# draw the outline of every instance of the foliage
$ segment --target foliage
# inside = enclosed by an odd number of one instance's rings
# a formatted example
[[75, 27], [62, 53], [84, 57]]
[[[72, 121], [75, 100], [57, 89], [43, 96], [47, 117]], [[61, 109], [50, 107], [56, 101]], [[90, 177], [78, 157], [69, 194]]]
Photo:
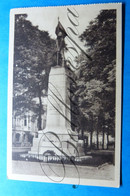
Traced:
[[80, 120], [80, 127], [82, 131], [82, 137], [86, 131], [90, 131], [92, 135], [92, 131], [105, 132], [113, 136], [114, 136], [115, 122], [115, 85], [116, 63], [116, 10], [102, 10], [98, 16], [92, 21], [90, 23], [85, 30], [80, 36], [81, 41], [85, 44], [86, 48], [86, 52], [91, 56], [92, 60], [93, 61], [89, 61], [83, 53], [76, 59], [77, 63], [81, 62], [80, 63], [81, 65], [79, 70], [75, 72], [76, 83], [74, 92], [73, 101], [77, 102], [78, 104]]
[[16, 115], [21, 114], [25, 114], [25, 112], [29, 110], [33, 111], [38, 118], [39, 124], [39, 129], [41, 129], [41, 116], [44, 112], [42, 101], [42, 97], [45, 96], [47, 91], [48, 77], [51, 66], [55, 63], [55, 55], [54, 57], [55, 49], [55, 41], [49, 37], [48, 32], [39, 30], [37, 26], [33, 26], [30, 21], [27, 20], [27, 15], [15, 15], [15, 29], [14, 52], [14, 76], [13, 80], [14, 84], [13, 95], [14, 100], [13, 103], [13, 107], [16, 113]]

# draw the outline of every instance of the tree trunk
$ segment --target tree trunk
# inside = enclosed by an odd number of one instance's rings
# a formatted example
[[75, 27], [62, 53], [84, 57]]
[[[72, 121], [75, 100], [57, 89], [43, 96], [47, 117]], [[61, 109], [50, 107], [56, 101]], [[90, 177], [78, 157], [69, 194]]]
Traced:
[[41, 113], [42, 109], [42, 103], [41, 96], [41, 92], [39, 92], [39, 110], [38, 123], [38, 130], [41, 130], [42, 128], [41, 121], [42, 123], [41, 115], [42, 111]]
[[108, 148], [109, 140], [108, 136], [109, 138], [108, 128], [107, 131], [107, 150]]
[[93, 133], [91, 128], [90, 135], [90, 147], [92, 150], [92, 137]]
[[102, 149], [104, 149], [104, 129], [102, 129], [103, 136], [102, 141]]
[[91, 116], [92, 119], [90, 129], [90, 149], [92, 149], [92, 143], [93, 131], [93, 116]]
[[98, 131], [98, 125], [97, 127], [98, 122], [96, 122], [97, 135], [97, 150], [99, 147], [98, 134], [99, 134]]

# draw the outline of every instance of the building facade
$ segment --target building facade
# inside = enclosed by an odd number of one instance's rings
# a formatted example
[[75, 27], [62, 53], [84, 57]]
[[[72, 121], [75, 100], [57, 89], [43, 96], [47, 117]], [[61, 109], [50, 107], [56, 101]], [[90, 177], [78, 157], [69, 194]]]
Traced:
[[[33, 137], [37, 137], [38, 133], [38, 118], [36, 117], [34, 117], [34, 113], [32, 111], [28, 111], [23, 115], [16, 116], [14, 111], [12, 122], [13, 120], [12, 131], [12, 143], [13, 147], [27, 147], [32, 146], [33, 141]], [[46, 125], [46, 112], [43, 116], [42, 114], [41, 122], [41, 126], [43, 130], [44, 129]]]

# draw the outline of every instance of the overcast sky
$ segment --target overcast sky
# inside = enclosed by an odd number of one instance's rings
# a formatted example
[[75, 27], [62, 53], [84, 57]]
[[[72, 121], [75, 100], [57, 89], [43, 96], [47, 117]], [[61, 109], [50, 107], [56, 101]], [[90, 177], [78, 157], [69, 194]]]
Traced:
[[[66, 6], [62, 7], [55, 7], [37, 8], [33, 8], [28, 10], [27, 15], [28, 13], [28, 19], [33, 23], [31, 24], [39, 26], [40, 31], [41, 30], [47, 30], [52, 38], [56, 38], [55, 31], [56, 25], [57, 27], [58, 18], [59, 16], [60, 21], [66, 30], [67, 28], [68, 27], [72, 27], [74, 30], [74, 27], [69, 20], [67, 16], [67, 8], [69, 7], [75, 13], [77, 12], [79, 16], [76, 21], [80, 24], [77, 27], [77, 29], [79, 33], [79, 35], [84, 31], [91, 20], [92, 20], [99, 14], [100, 8], [99, 6], [87, 6], [89, 7], [83, 6], [79, 6], [73, 7], [75, 6], [68, 7], [70, 6]], [[74, 17], [71, 17], [72, 21], [76, 22]], [[76, 12], [74, 10], [75, 8]]]
[[[58, 21], [58, 16], [61, 23], [68, 33], [67, 28], [70, 27], [75, 31], [74, 25], [71, 23], [67, 15], [68, 11], [67, 8], [71, 9], [74, 13], [75, 14], [79, 16], [76, 18], [71, 15], [72, 14], [69, 15], [74, 23], [78, 24], [77, 29], [78, 35], [74, 35], [72, 32], [70, 35], [75, 42], [84, 50], [85, 50], [84, 45], [79, 39], [79, 34], [80, 36], [89, 24], [89, 22], [95, 18], [99, 13], [101, 9], [100, 6], [88, 5], [90, 6], [70, 6], [52, 7], [36, 8], [26, 9], [26, 13], [28, 14], [28, 18], [27, 19], [31, 21], [34, 26], [38, 26], [40, 30], [48, 31], [51, 38], [56, 38], [55, 31]], [[75, 52], [71, 50], [71, 54], [72, 54], [71, 58], [73, 61], [76, 55], [76, 53]], [[68, 47], [71, 46], [70, 41], [69, 43], [66, 37], [65, 40], [65, 41]], [[71, 55], [67, 53], [66, 56]], [[79, 50], [77, 47], [77, 51], [79, 52]]]
[[[37, 26], [41, 30], [48, 31], [48, 32], [51, 37], [52, 38], [56, 39], [55, 30], [58, 23], [58, 16], [60, 21], [67, 33], [68, 33], [68, 27], [71, 27], [75, 32], [75, 28], [74, 26], [70, 21], [68, 17], [68, 12], [67, 8], [68, 8], [75, 14], [79, 16], [77, 18], [70, 14], [69, 15], [72, 21], [76, 24], [77, 24], [76, 29], [78, 33], [78, 35], [74, 35], [73, 33], [69, 31], [70, 33], [71, 38], [84, 50], [86, 50], [85, 46], [84, 48], [84, 43], [80, 42], [79, 37], [84, 31], [89, 24], [90, 21], [94, 20], [99, 13], [103, 6], [104, 9], [104, 5], [81, 5], [79, 6], [67, 6], [51, 7], [25, 8], [21, 9], [21, 14], [25, 14], [24, 13], [28, 15], [27, 19], [31, 21], [33, 26]], [[67, 53], [65, 53], [65, 57], [67, 60], [68, 56], [72, 59], [73, 63], [77, 55], [73, 50], [69, 49]], [[66, 43], [68, 48], [74, 46], [80, 55], [80, 50], [75, 46], [70, 43], [66, 36], [65, 41]]]

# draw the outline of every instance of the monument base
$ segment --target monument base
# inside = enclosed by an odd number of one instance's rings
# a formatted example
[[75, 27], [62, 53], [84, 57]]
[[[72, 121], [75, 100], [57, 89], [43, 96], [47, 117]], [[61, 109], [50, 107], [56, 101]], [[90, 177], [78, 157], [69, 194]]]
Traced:
[[48, 130], [46, 129], [42, 131], [39, 131], [38, 136], [38, 138], [33, 138], [33, 145], [31, 149], [31, 151], [29, 151], [29, 154], [33, 154], [44, 155], [46, 154], [62, 156], [79, 156], [78, 153], [77, 149], [78, 147], [78, 135], [74, 133], [74, 134], [65, 133], [67, 132], [65, 131], [62, 132], [67, 134], [62, 134], [57, 133], [59, 129], [55, 130]]

